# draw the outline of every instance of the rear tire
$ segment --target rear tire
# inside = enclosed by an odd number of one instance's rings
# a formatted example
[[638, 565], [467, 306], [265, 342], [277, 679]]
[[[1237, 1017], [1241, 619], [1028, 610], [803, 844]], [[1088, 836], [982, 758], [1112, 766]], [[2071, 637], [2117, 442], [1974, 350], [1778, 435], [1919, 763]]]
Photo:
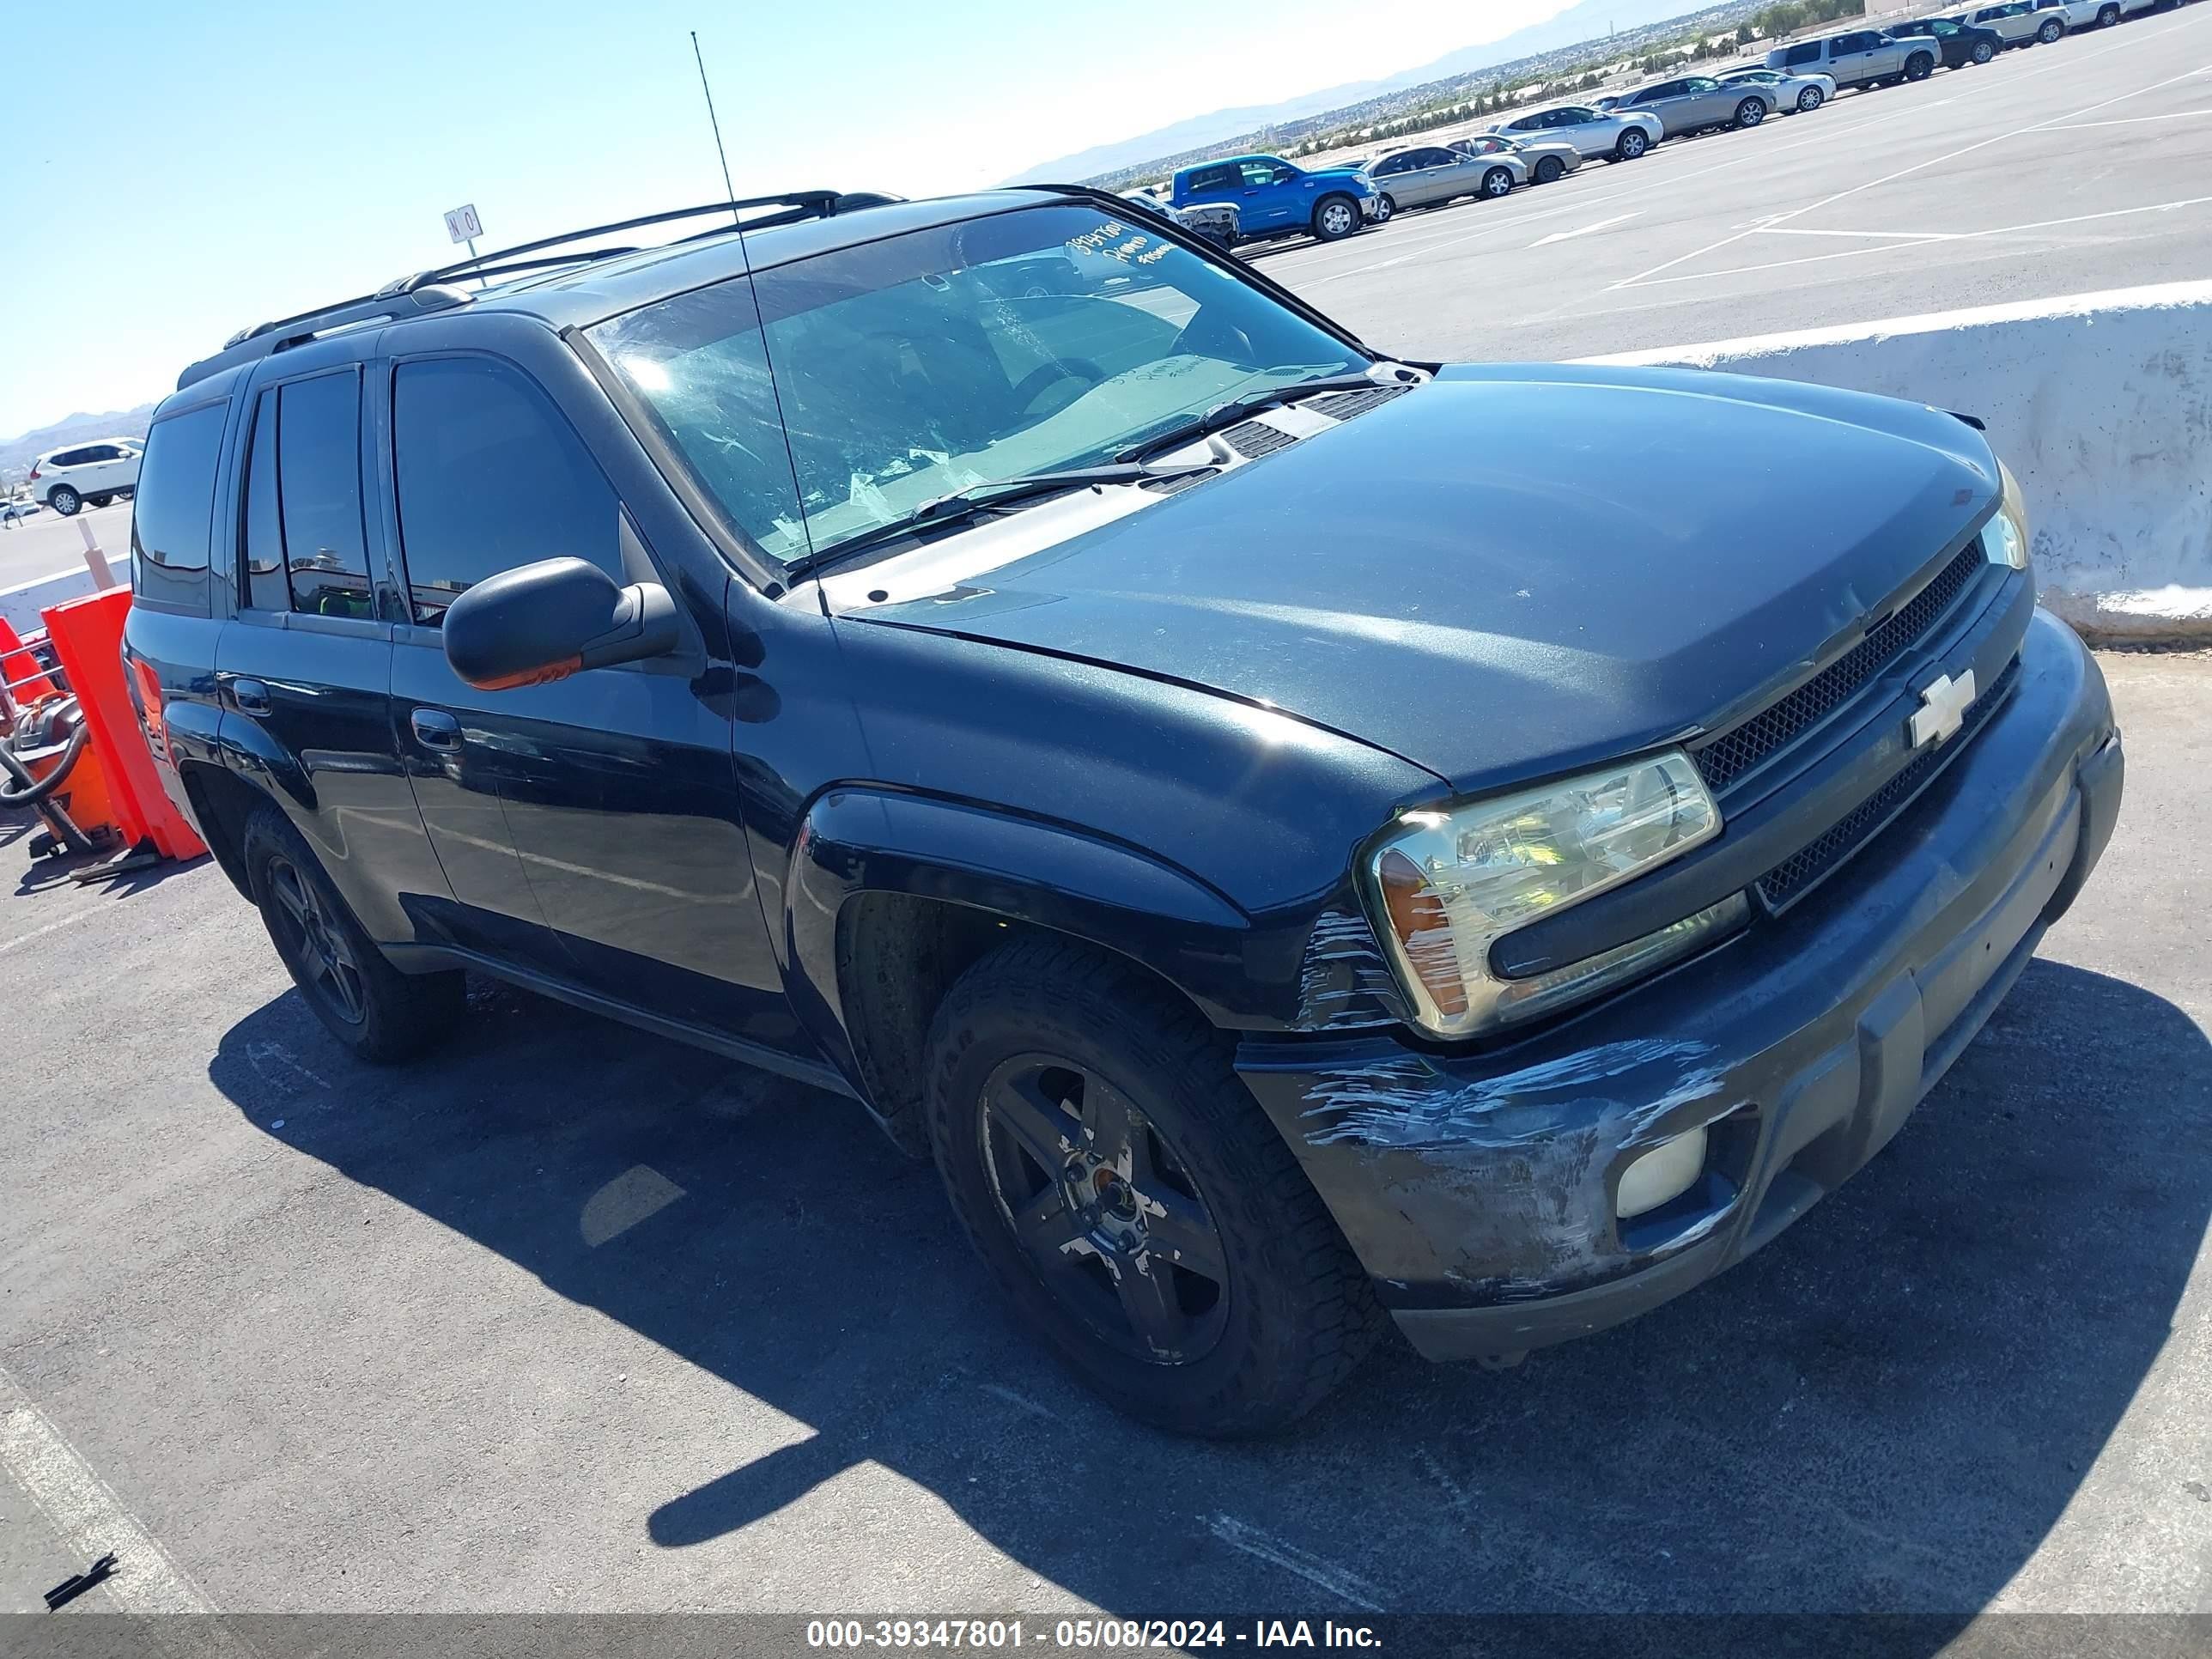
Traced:
[[1549, 184], [1554, 182], [1564, 174], [1565, 165], [1557, 156], [1547, 156], [1540, 159], [1534, 169], [1534, 181], [1540, 184]]
[[47, 499], [47, 504], [53, 511], [64, 517], [75, 515], [82, 507], [82, 499], [74, 489], [66, 485], [59, 485], [52, 490]]
[[1350, 197], [1339, 194], [1323, 198], [1316, 206], [1311, 223], [1312, 234], [1318, 241], [1331, 242], [1350, 236], [1360, 227], [1360, 210], [1356, 202]]
[[2064, 32], [2063, 24], [2056, 17], [2045, 21], [2038, 29], [2036, 38], [2040, 43], [2047, 45], [2057, 43]]
[[1386, 192], [1379, 197], [1374, 222], [1378, 225], [1389, 222], [1395, 214], [1397, 206], [1393, 197]]
[[1640, 128], [1629, 128], [1619, 135], [1614, 149], [1614, 160], [1623, 161], [1632, 161], [1644, 155], [1650, 146], [1650, 141], [1647, 134]]
[[1765, 118], [1768, 109], [1763, 100], [1747, 97], [1740, 101], [1735, 114], [1735, 125], [1740, 130], [1753, 128], [1760, 125]]
[[1503, 167], [1495, 167], [1484, 173], [1480, 184], [1480, 195], [1486, 199], [1498, 199], [1509, 195], [1515, 183], [1510, 170]]
[[1809, 87], [1802, 90], [1796, 100], [1796, 107], [1799, 112], [1809, 112], [1820, 107], [1825, 100], [1825, 96], [1820, 88]]
[[1933, 73], [1934, 63], [1933, 56], [1924, 53], [1916, 53], [1908, 60], [1904, 76], [1909, 82], [1917, 82], [1927, 79]]
[[99, 495], [88, 497], [88, 505], [96, 509], [106, 507], [114, 501], [115, 497], [111, 495]]
[[392, 1064], [414, 1057], [433, 1047], [450, 1031], [465, 1008], [465, 976], [456, 969], [412, 976], [398, 971], [354, 919], [303, 838], [273, 805], [262, 805], [249, 817], [240, 843], [248, 885], [276, 951], [306, 1003], [335, 1039], [357, 1059], [374, 1064]]
[[1285, 1140], [1236, 1074], [1218, 1036], [1191, 1008], [1133, 966], [1058, 939], [1013, 943], [979, 962], [957, 981], [937, 1012], [928, 1043], [930, 1131], [939, 1170], [956, 1214], [1017, 1315], [1085, 1382], [1128, 1414], [1175, 1432], [1221, 1438], [1280, 1431], [1316, 1405], [1365, 1356], [1382, 1322], [1366, 1278]]

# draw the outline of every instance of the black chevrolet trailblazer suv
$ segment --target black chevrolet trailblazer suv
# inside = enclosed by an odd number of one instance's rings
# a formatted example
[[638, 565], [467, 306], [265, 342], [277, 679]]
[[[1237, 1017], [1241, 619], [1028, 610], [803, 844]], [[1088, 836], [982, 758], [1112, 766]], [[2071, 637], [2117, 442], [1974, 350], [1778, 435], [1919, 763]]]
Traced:
[[1023, 1322], [1122, 1408], [1187, 1432], [1261, 1433], [1313, 1407], [1391, 1322], [1425, 1356], [1498, 1361], [1617, 1322], [1698, 1284], [1766, 1242], [1877, 1152], [1977, 1031], [2096, 864], [2118, 810], [2123, 755], [2100, 674], [2072, 632], [2036, 608], [2023, 503], [1975, 424], [1924, 405], [1694, 371], [1395, 361], [1178, 228], [1087, 190], [1031, 188], [915, 204], [817, 193], [738, 206], [750, 222], [638, 252], [620, 226], [495, 255], [252, 331], [185, 373], [151, 426], [136, 516], [127, 661], [164, 775], [335, 1039], [365, 1061], [415, 1056], [465, 1013], [464, 973], [482, 972], [853, 1098], [908, 1152], [933, 1157], [957, 1213]]

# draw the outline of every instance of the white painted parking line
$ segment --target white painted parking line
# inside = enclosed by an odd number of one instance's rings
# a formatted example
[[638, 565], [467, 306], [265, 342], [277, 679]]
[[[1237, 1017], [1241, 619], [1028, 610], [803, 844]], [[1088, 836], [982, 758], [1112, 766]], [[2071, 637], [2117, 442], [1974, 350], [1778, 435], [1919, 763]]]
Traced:
[[[1759, 227], [1744, 235], [1796, 234], [1878, 238], [1899, 235], [1910, 236], [1909, 246], [1941, 242], [1964, 242], [2034, 232], [2145, 214], [2171, 212], [2212, 204], [2212, 197], [2199, 197], [2021, 224], [1953, 233], [1795, 232], [1783, 227]], [[1689, 273], [1650, 280], [1637, 286], [1650, 287], [1701, 281], [1900, 250], [1900, 245], [1892, 240], [1883, 245]]]
[[214, 1610], [205, 1596], [46, 1418], [35, 1408], [8, 1372], [0, 1369], [0, 1462], [75, 1553], [70, 1566], [76, 1571], [110, 1552], [118, 1558], [115, 1572], [102, 1583], [117, 1604], [133, 1614], [206, 1613]]
[[[1699, 248], [1675, 257], [1607, 286], [1607, 292], [1650, 283], [1663, 272], [1717, 251], [1786, 221], [1820, 210], [1833, 204], [1997, 144], [2051, 128], [2123, 101], [2144, 95], [2201, 74], [2206, 66], [2201, 66], [2022, 128], [2009, 129], [1850, 186], [1781, 215], [1766, 225], [1736, 232]], [[1841, 254], [1811, 257], [1818, 259], [1851, 257]], [[1736, 268], [1741, 270], [1771, 268], [1764, 265]], [[1699, 276], [1734, 274], [1730, 272], [1705, 272]]]
[[2077, 131], [2151, 123], [2212, 115], [2212, 106], [2160, 114], [2092, 122], [2070, 123], [2047, 127], [2043, 131]]
[[1638, 210], [1570, 230], [1553, 233], [1529, 245], [1532, 249], [1589, 234], [1641, 216], [1642, 210]]

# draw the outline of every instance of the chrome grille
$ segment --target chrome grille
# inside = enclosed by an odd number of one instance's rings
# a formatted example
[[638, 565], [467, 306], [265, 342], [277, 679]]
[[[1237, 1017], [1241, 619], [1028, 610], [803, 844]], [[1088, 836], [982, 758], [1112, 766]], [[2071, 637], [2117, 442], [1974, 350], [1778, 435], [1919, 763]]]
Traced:
[[1756, 884], [1759, 896], [1770, 909], [1778, 911], [1800, 898], [1866, 842], [1905, 806], [1964, 744], [2008, 695], [2018, 676], [2017, 659], [1999, 676], [1994, 686], [1967, 708], [1960, 729], [1944, 743], [1923, 751], [1823, 834], [1761, 878]]
[[1884, 666], [1931, 631], [1969, 585], [1984, 559], [1978, 538], [1943, 568], [1917, 594], [1871, 629], [1856, 645], [1805, 684], [1748, 720], [1692, 750], [1692, 757], [1708, 787], [1717, 793], [1845, 703]]

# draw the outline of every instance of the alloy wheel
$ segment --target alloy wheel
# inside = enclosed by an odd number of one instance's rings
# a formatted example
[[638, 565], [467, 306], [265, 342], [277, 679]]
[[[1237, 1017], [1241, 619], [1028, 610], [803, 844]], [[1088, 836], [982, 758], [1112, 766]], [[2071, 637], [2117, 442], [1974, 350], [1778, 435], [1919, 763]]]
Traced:
[[278, 855], [270, 859], [264, 875], [270, 896], [275, 902], [286, 951], [301, 972], [306, 985], [327, 1000], [330, 1007], [349, 1024], [361, 1024], [366, 1018], [366, 994], [360, 965], [339, 922], [331, 913], [316, 886], [289, 860]]
[[1183, 1161], [1137, 1105], [1099, 1073], [1053, 1056], [1030, 1054], [1008, 1060], [994, 1070], [983, 1091], [978, 1118], [984, 1163], [1000, 1215], [1045, 1285], [1103, 1340], [1121, 1352], [1154, 1364], [1189, 1363], [1212, 1350], [1225, 1325], [1231, 1294], [1226, 1251], [1212, 1213]]
[[1347, 234], [1353, 227], [1353, 210], [1343, 203], [1332, 203], [1324, 207], [1322, 215], [1322, 222], [1324, 232], [1332, 237]]
[[1802, 112], [1809, 112], [1820, 107], [1824, 100], [1824, 96], [1820, 88], [1816, 87], [1805, 88], [1797, 98], [1796, 107]]

